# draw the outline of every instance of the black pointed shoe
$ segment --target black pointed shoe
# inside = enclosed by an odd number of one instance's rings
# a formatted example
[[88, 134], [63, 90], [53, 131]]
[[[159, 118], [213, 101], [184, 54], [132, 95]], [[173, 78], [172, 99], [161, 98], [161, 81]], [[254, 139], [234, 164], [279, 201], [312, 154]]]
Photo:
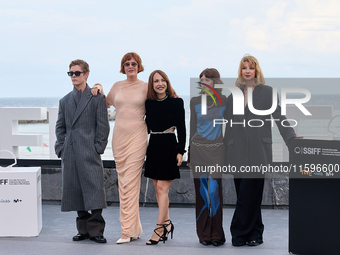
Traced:
[[212, 244], [212, 242], [208, 240], [202, 240], [204, 241], [200, 242], [202, 245], [207, 246]]
[[224, 244], [224, 242], [220, 241], [215, 240], [217, 241], [212, 241], [212, 245], [215, 246], [220, 246]]
[[260, 241], [252, 240], [245, 243], [249, 246], [257, 246], [263, 243], [263, 241]]
[[73, 237], [73, 241], [81, 241], [89, 238], [89, 234], [85, 233], [87, 234], [82, 234], [78, 233], [77, 235]]
[[91, 240], [98, 243], [106, 243], [107, 242], [106, 238], [105, 238], [102, 236], [93, 236], [95, 237], [91, 237], [90, 240]]

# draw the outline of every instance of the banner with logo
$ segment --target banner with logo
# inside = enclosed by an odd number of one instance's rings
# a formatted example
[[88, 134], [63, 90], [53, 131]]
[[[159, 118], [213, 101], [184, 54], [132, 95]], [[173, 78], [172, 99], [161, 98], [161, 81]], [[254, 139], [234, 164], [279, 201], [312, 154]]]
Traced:
[[41, 190], [41, 167], [15, 167], [10, 171], [0, 171], [0, 217], [2, 220], [0, 231], [0, 236], [38, 236], [42, 227], [42, 213]]
[[289, 182], [289, 252], [293, 254], [306, 254], [317, 255], [321, 254], [334, 255], [340, 254], [340, 247], [338, 243], [340, 236], [339, 228], [340, 224], [340, 180], [337, 168], [340, 163], [340, 141], [322, 140], [296, 139], [292, 144], [292, 148], [290, 156], [292, 165], [301, 166], [302, 172], [291, 172]]

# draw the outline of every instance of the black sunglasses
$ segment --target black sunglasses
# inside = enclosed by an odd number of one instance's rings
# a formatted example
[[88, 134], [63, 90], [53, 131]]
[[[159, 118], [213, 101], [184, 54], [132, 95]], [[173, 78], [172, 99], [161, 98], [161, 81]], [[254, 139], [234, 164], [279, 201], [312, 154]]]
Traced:
[[135, 67], [139, 64], [136, 62], [126, 62], [123, 64], [125, 67], [129, 67], [131, 64], [134, 68]]
[[80, 76], [81, 73], [85, 73], [86, 72], [74, 71], [76, 72], [70, 71], [66, 73], [69, 75], [67, 76], [73, 76], [74, 73], [75, 75], [76, 76]]

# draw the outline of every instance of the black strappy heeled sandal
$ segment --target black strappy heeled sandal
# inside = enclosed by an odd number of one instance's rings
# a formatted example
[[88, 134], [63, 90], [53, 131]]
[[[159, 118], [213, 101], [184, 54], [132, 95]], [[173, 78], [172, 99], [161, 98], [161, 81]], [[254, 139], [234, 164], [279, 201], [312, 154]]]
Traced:
[[[170, 219], [163, 221], [166, 222], [170, 222], [165, 224], [164, 225], [165, 231], [164, 236], [165, 242], [168, 238], [168, 234], [172, 233], [171, 234], [171, 239], [173, 239], [174, 225]], [[167, 227], [170, 226], [171, 224], [171, 227], [169, 231], [168, 231]]]
[[[154, 229], [154, 234], [155, 232], [158, 237], [159, 235], [159, 237], [158, 241], [150, 239], [149, 241], [150, 243], [147, 242], [146, 245], [155, 245], [159, 243], [161, 241], [163, 241], [164, 244], [166, 240], [165, 238], [166, 232], [167, 234], [167, 229], [165, 228], [165, 224], [155, 224], [161, 226]], [[163, 229], [163, 234], [161, 235], [157, 233], [157, 230], [161, 230], [159, 229]]]

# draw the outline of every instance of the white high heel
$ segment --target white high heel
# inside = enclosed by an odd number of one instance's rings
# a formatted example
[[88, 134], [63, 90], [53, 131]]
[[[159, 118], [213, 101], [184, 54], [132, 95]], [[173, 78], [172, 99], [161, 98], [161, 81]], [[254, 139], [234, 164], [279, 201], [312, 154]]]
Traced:
[[116, 243], [119, 244], [126, 243], [130, 243], [128, 242], [132, 241], [133, 238], [131, 237], [129, 237], [125, 239], [121, 238], [119, 240], [118, 239]]

